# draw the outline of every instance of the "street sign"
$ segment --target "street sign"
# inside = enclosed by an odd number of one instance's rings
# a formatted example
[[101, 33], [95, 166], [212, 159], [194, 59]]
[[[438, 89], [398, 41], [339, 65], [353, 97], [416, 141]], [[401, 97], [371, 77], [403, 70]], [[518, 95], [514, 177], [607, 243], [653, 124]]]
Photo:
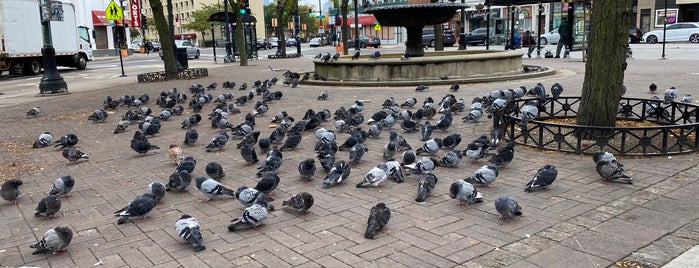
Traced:
[[132, 22], [132, 26], [135, 28], [141, 28], [141, 17], [140, 0], [131, 0], [130, 11]]
[[376, 24], [374, 28], [375, 31], [381, 31], [381, 27], [380, 24]]
[[121, 7], [116, 3], [112, 0], [110, 2], [105, 10], [106, 19], [109, 20], [122, 20], [123, 18], [123, 11]]

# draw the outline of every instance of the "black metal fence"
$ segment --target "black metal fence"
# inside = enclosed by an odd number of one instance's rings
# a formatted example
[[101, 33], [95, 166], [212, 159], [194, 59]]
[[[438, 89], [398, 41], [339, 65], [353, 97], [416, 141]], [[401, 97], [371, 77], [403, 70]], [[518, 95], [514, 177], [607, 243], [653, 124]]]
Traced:
[[519, 115], [520, 108], [533, 98], [516, 100], [514, 104], [518, 107], [514, 114], [504, 116], [495, 122], [504, 130], [506, 139], [513, 141], [518, 144], [535, 147], [539, 149], [589, 154], [602, 150], [618, 155], [636, 156], [641, 155], [668, 155], [695, 152], [699, 147], [698, 126], [699, 106], [689, 103], [673, 102], [666, 105], [659, 100], [632, 98], [622, 98], [619, 104], [619, 113], [616, 119], [637, 122], [647, 126], [629, 126], [607, 127], [587, 126], [549, 122], [547, 120], [555, 119], [574, 118], [578, 115], [577, 111], [581, 97], [560, 97], [557, 101], [547, 97], [545, 104], [539, 106], [539, 113], [535, 120], [531, 121], [525, 129], [520, 128], [521, 119]]

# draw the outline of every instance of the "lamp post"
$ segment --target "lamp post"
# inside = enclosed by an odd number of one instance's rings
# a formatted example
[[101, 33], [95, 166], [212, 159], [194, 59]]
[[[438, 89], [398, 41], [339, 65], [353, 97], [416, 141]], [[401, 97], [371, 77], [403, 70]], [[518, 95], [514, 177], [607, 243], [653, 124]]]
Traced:
[[322, 5], [321, 0], [319, 0], [319, 27], [323, 29], [323, 34], [320, 35], [321, 41], [321, 46], [323, 43], [323, 36], [325, 33], [325, 32], [322, 21], [323, 21], [322, 16], [323, 16], [322, 11]]
[[[43, 39], [44, 45], [41, 50], [45, 69], [43, 75], [39, 84], [40, 94], [44, 94], [67, 93], [68, 91], [67, 83], [58, 72], [55, 57], [55, 49], [52, 44], [52, 38], [50, 24], [50, 20], [47, 18], [40, 18], [42, 27]], [[41, 6], [48, 6], [50, 5], [48, 0], [42, 0]]]
[[490, 10], [491, 6], [489, 2], [487, 4], [486, 24], [486, 50], [489, 50], [490, 38]]
[[355, 33], [355, 37], [354, 46], [356, 51], [360, 51], [359, 39], [358, 14], [358, 5], [357, 1], [359, 0], [354, 0], [354, 23], [355, 27], [354, 31]]
[[231, 32], [230, 31], [230, 20], [228, 8], [228, 0], [224, 0], [224, 4], [225, 20], [226, 20], [225, 25], [226, 43], [225, 41], [226, 51], [226, 55], [224, 58], [224, 63], [236, 62], [232, 54], [231, 42], [230, 37]]
[[295, 22], [294, 25], [296, 36], [294, 37], [296, 41], [297, 55], [297, 57], [301, 57], [300, 33], [301, 21], [299, 15], [299, 9], [298, 0], [295, 2], [296, 6], [294, 18]]
[[460, 10], [461, 15], [460, 20], [461, 27], [460, 32], [459, 41], [459, 45], [458, 50], [466, 50], [465, 40], [465, 9], [463, 4], [465, 4], [465, 0], [461, 0], [462, 6]]
[[541, 19], [543, 11], [543, 6], [542, 2], [539, 2], [538, 8], [538, 12], [537, 31], [537, 58], [541, 58], [540, 51], [541, 53], [541, 44], [540, 46], [541, 34], [542, 30]]
[[[120, 43], [124, 43], [119, 45], [121, 50], [121, 46], [123, 45], [126, 45], [126, 37], [127, 31], [126, 33], [125, 17], [122, 13], [122, 34], [121, 38]], [[123, 58], [120, 52], [119, 55], [119, 56], [121, 68], [121, 73], [120, 77], [127, 77], [127, 75], [125, 73], [123, 63]], [[121, 3], [122, 10], [124, 10], [123, 0]]]
[[661, 59], [664, 60], [666, 59], [665, 48], [666, 40], [665, 42], [666, 35], [667, 17], [668, 19], [667, 8], [667, 0], [665, 0], [664, 5], [664, 13], [663, 32], [663, 33], [662, 54]]

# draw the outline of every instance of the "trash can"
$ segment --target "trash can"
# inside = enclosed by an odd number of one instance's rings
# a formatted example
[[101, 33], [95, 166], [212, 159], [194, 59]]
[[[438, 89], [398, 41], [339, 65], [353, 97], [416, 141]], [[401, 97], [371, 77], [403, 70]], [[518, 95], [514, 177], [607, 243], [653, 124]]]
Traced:
[[188, 63], [187, 48], [181, 47], [183, 48], [178, 47], [176, 50], [175, 57], [176, 59], [180, 64], [183, 69], [188, 69]]

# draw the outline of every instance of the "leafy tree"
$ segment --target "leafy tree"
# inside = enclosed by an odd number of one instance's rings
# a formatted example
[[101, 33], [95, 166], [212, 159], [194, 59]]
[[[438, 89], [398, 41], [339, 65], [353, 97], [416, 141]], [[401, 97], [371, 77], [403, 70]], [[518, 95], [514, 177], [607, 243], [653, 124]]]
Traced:
[[589, 41], [589, 51], [582, 91], [579, 113], [577, 119], [577, 124], [591, 126], [615, 126], [618, 104], [622, 94], [622, 88], [624, 77], [624, 72], [627, 66], [626, 57], [626, 52], [628, 45], [628, 27], [631, 23], [632, 0], [599, 0], [594, 2], [594, 8], [591, 18], [591, 29]]
[[[193, 12], [192, 17], [194, 18], [194, 22], [190, 22], [182, 25], [183, 28], [191, 30], [200, 32], [203, 40], [204, 32], [211, 29], [211, 24], [208, 20], [211, 15], [215, 13], [219, 12], [219, 7], [216, 5], [212, 5], [202, 4], [202, 8]], [[213, 45], [213, 39], [212, 42]]]
[[177, 64], [175, 57], [175, 53], [173, 43], [173, 37], [170, 32], [163, 8], [162, 0], [148, 0], [152, 9], [153, 15], [154, 23], [158, 32], [158, 35], [162, 45], [163, 60], [165, 71], [166, 79], [175, 79], [178, 73]]
[[130, 27], [130, 38], [133, 40], [138, 39], [136, 38], [140, 37], [141, 33], [139, 28], [136, 28]]

